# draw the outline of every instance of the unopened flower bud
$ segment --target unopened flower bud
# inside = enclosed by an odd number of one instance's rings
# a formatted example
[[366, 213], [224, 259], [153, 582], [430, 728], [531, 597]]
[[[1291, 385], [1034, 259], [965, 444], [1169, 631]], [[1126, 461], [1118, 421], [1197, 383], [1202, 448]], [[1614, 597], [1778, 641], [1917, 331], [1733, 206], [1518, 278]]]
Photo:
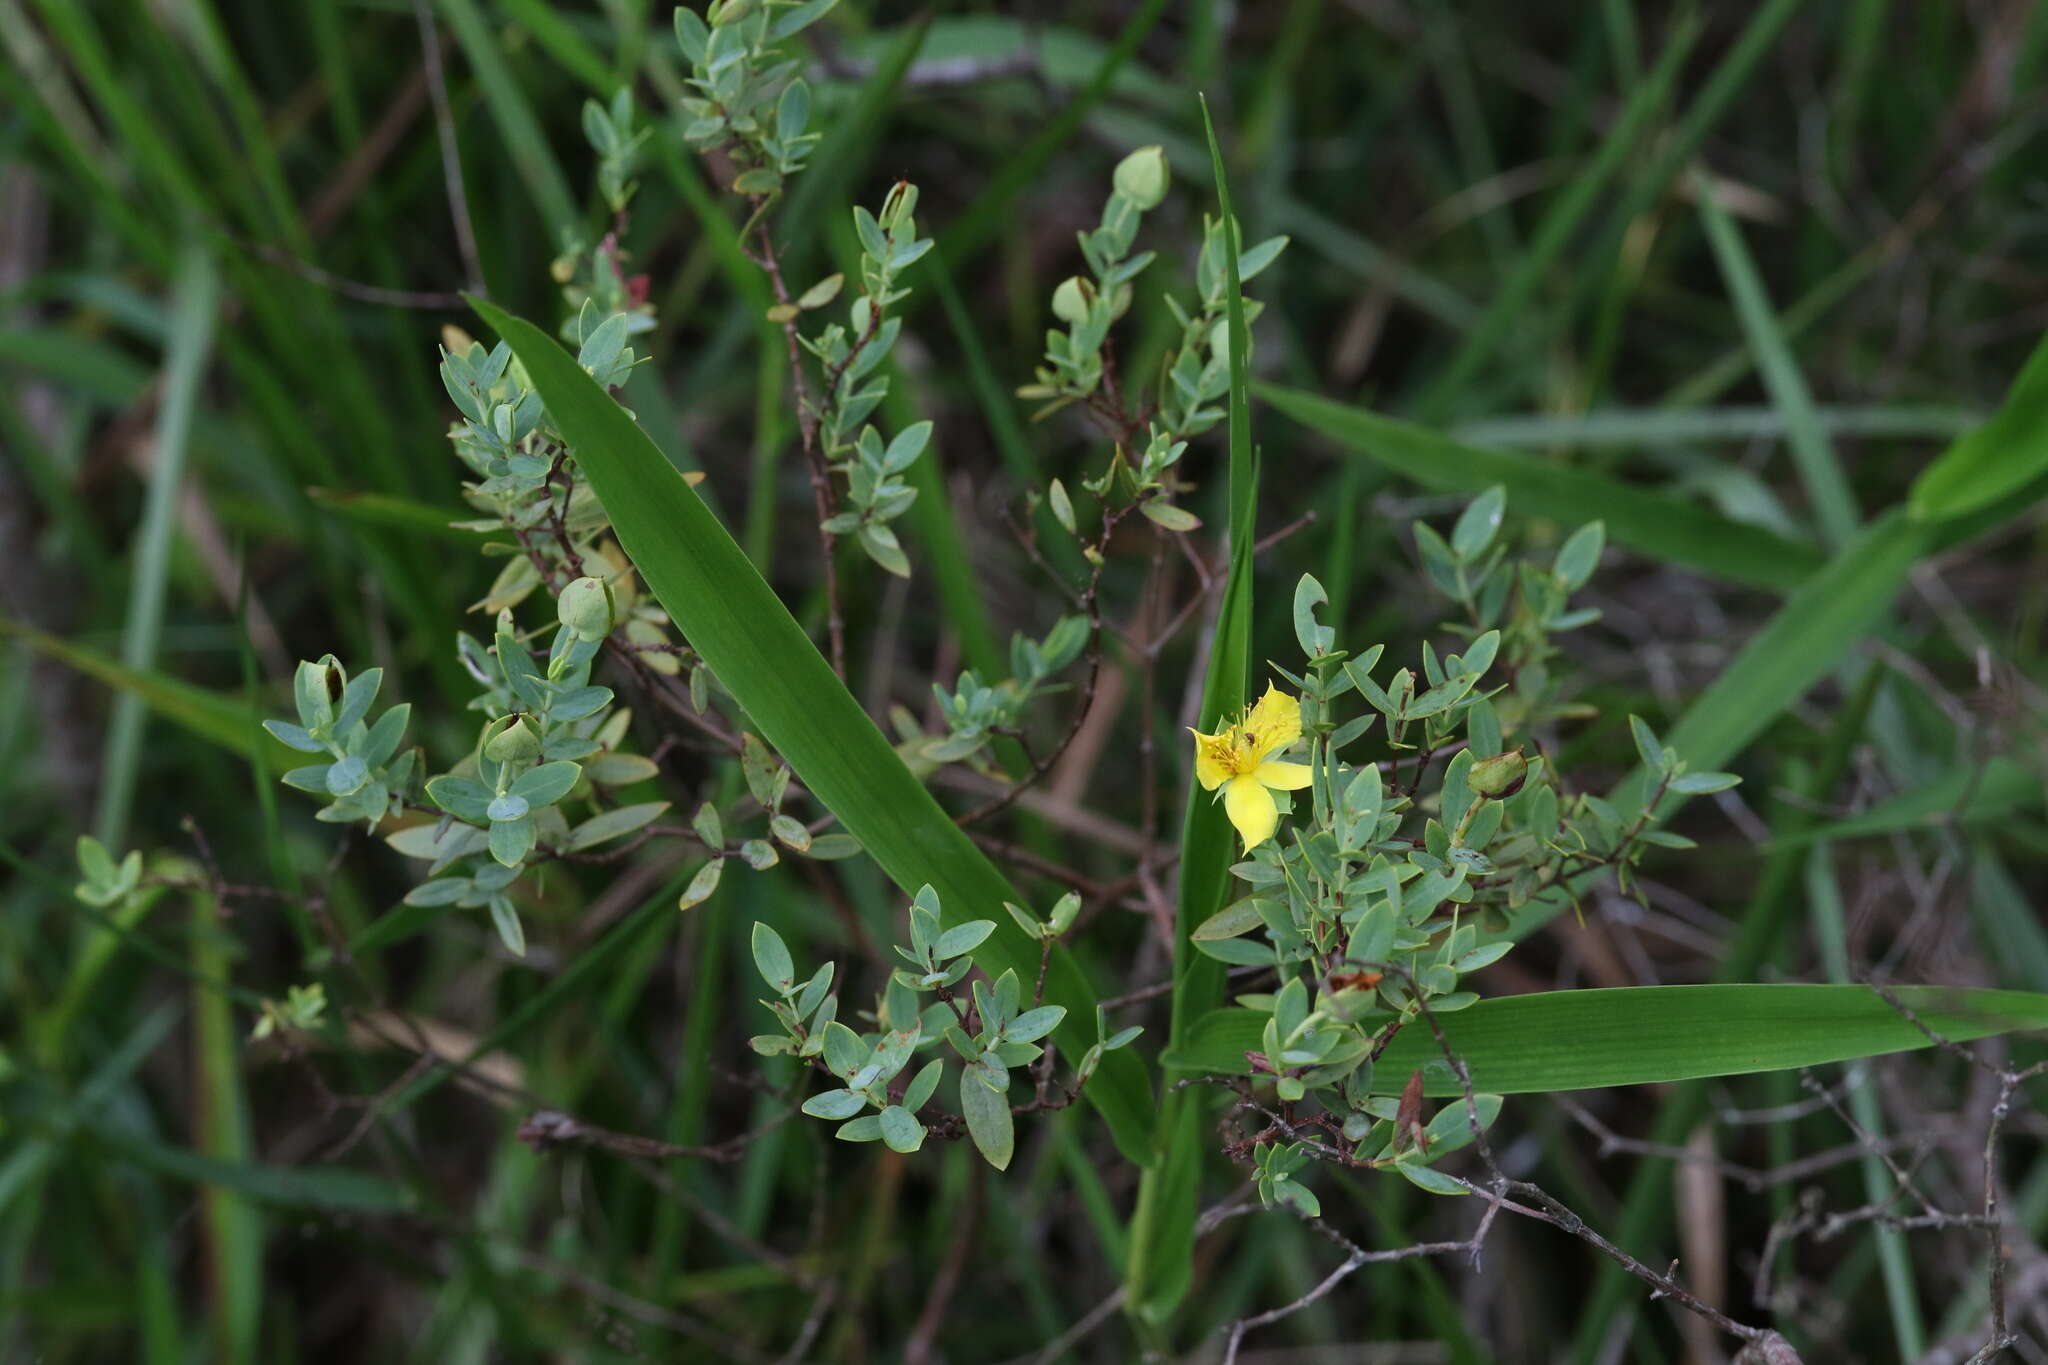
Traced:
[[610, 631], [613, 621], [613, 605], [609, 587], [603, 580], [595, 577], [585, 577], [574, 580], [563, 589], [558, 599], [558, 620], [582, 641], [603, 639]]
[[541, 739], [524, 716], [508, 718], [509, 722], [486, 740], [483, 750], [484, 756], [494, 762], [504, 765], [525, 763], [537, 758], [541, 749]]
[[1071, 324], [1078, 324], [1086, 318], [1093, 295], [1091, 284], [1079, 277], [1075, 276], [1066, 279], [1057, 286], [1052, 297], [1052, 311], [1059, 320]]
[[1526, 777], [1528, 764], [1520, 748], [1482, 759], [1473, 763], [1467, 775], [1467, 781], [1472, 790], [1482, 798], [1501, 799], [1511, 796], [1520, 790]]
[[1154, 145], [1132, 152], [1119, 163], [1114, 173], [1113, 182], [1116, 192], [1142, 211], [1147, 211], [1157, 206], [1164, 198], [1169, 184], [1168, 164], [1160, 146]]

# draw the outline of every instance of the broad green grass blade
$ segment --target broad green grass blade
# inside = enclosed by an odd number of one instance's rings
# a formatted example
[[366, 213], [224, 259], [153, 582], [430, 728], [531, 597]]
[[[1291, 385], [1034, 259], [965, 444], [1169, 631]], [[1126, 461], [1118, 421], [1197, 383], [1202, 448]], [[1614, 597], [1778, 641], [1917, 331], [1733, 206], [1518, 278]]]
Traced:
[[80, 393], [109, 404], [128, 404], [150, 381], [149, 371], [115, 346], [102, 341], [83, 338], [57, 327], [0, 327], [0, 361], [65, 384]]
[[1837, 548], [1850, 538], [1860, 518], [1848, 481], [1820, 423], [1815, 402], [1777, 320], [1760, 275], [1740, 233], [1703, 176], [1693, 179], [1700, 217], [1768, 392], [1783, 418], [1795, 464], [1826, 542]]
[[[176, 507], [188, 461], [188, 441], [199, 388], [210, 353], [220, 294], [219, 276], [210, 252], [195, 239], [181, 250], [175, 283], [163, 392], [152, 444], [154, 459], [133, 565], [133, 579], [123, 634], [122, 665], [133, 674], [148, 671], [155, 662], [167, 592]], [[117, 701], [108, 727], [94, 827], [102, 843], [119, 848], [126, 830], [142, 754], [145, 708], [141, 698], [126, 692]]]
[[[938, 891], [949, 922], [989, 916], [999, 927], [976, 953], [976, 962], [993, 975], [1012, 968], [1028, 980], [1037, 971], [1038, 949], [999, 907], [1019, 896], [916, 778], [838, 679], [732, 537], [632, 420], [545, 332], [480, 300], [474, 306], [517, 353], [611, 516], [621, 544], [685, 636], [808, 790], [848, 828], [896, 884], [908, 893], [928, 882]], [[1104, 1115], [1122, 1151], [1141, 1164], [1149, 1161], [1153, 1105], [1142, 1066], [1128, 1050], [1110, 1053], [1086, 1092]], [[1077, 1057], [1094, 1042], [1095, 996], [1078, 967], [1064, 951], [1054, 954], [1045, 997], [1069, 1011], [1056, 1037], [1066, 1055]]]
[[2048, 471], [2048, 336], [2033, 351], [1998, 412], [1982, 426], [1961, 438], [1919, 476], [1910, 492], [1909, 507], [1914, 518], [1940, 520], [1965, 515], [2025, 486]]
[[[1881, 620], [1916, 562], [1943, 546], [1945, 526], [1912, 519], [1897, 509], [1871, 523], [1817, 574], [1803, 584], [1689, 708], [1664, 741], [1697, 769], [1719, 769], [1835, 667], [1838, 660]], [[2010, 440], [2048, 442], [2048, 407], [2028, 390], [2025, 374], [1992, 420]], [[1615, 795], [1624, 806], [1638, 805], [1643, 798], [1640, 770]], [[1974, 508], [1978, 519], [1995, 510], [2014, 515], [2026, 509], [2025, 501], [2008, 497], [2001, 508]], [[1532, 903], [1530, 927], [1557, 912], [1555, 902]]]
[[[1229, 573], [1222, 595], [1200, 710], [1200, 727], [1209, 732], [1245, 706], [1250, 665], [1257, 472], [1250, 431], [1249, 340], [1237, 264], [1240, 250], [1222, 155], [1205, 101], [1203, 115], [1226, 240], [1230, 389], [1228, 428]], [[1162, 1101], [1159, 1162], [1141, 1180], [1126, 1272], [1127, 1304], [1143, 1324], [1163, 1332], [1191, 1286], [1194, 1234], [1202, 1161], [1209, 1144], [1201, 1107], [1190, 1091], [1168, 1089]], [[1169, 1049], [1178, 1049], [1197, 1018], [1215, 1006], [1223, 986], [1221, 963], [1191, 949], [1189, 934], [1224, 903], [1237, 839], [1220, 804], [1192, 785], [1183, 825]]]
[[1787, 591], [1808, 579], [1823, 563], [1817, 551], [1762, 528], [1735, 521], [1703, 507], [1644, 490], [1611, 477], [1540, 460], [1525, 455], [1464, 444], [1418, 425], [1300, 391], [1262, 383], [1254, 391], [1285, 415], [1355, 452], [1430, 488], [1475, 494], [1497, 484], [1506, 487], [1512, 509], [1573, 525], [1603, 519], [1609, 539], [1651, 557], [1744, 585]]
[[[1468, 1064], [1475, 1091], [1502, 1094], [1537, 1093], [1668, 1082], [1814, 1066], [1929, 1047], [1929, 1038], [1872, 989], [1857, 985], [1729, 984], [1554, 991], [1484, 999], [1465, 1010], [1438, 1018], [1452, 1049]], [[2048, 1029], [2048, 993], [1918, 986], [1892, 992], [1932, 1030], [1959, 1043], [2009, 1032]], [[1204, 1016], [1165, 1064], [1183, 1069], [1250, 1074], [1244, 1052], [1259, 1050], [1265, 1014], [1227, 1007]], [[1460, 1085], [1427, 1027], [1417, 1022], [1399, 1032], [1374, 1068], [1374, 1092], [1395, 1094], [1418, 1068], [1431, 1096], [1457, 1096]]]

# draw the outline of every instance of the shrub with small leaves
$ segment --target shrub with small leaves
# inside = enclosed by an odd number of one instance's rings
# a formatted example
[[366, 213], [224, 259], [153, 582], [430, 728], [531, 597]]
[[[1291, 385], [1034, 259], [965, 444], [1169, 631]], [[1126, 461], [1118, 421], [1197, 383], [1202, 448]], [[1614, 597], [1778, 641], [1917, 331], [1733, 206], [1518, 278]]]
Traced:
[[[1106, 1036], [1098, 1016], [1097, 1041], [1075, 1064], [1071, 1081], [1054, 1092], [1050, 1044], [1040, 1044], [1066, 1017], [1062, 1006], [1024, 1002], [1024, 985], [1013, 969], [992, 980], [979, 976], [970, 955], [997, 927], [985, 918], [943, 927], [938, 896], [928, 885], [920, 890], [908, 910], [909, 944], [894, 948], [904, 964], [893, 969], [871, 1015], [876, 1027], [864, 1033], [841, 1021], [831, 962], [800, 982], [788, 948], [772, 928], [756, 923], [752, 942], [755, 965], [776, 998], [762, 1001], [782, 1030], [750, 1040], [756, 1053], [800, 1057], [839, 1083], [806, 1099], [804, 1113], [840, 1123], [835, 1135], [846, 1142], [880, 1141], [900, 1152], [918, 1151], [936, 1122], [951, 1137], [963, 1130], [990, 1165], [1005, 1169], [1014, 1153], [1013, 1070], [1033, 1068], [1033, 1098], [1024, 1106], [1032, 1110], [1062, 1107], [1076, 1099], [1107, 1051], [1126, 1046], [1140, 1034], [1134, 1026]], [[1049, 952], [1077, 916], [1078, 897], [1066, 897], [1043, 923], [1016, 905], [1008, 911]], [[912, 1071], [916, 1056], [944, 1042], [958, 1066], [957, 1084], [942, 1095], [958, 1097], [959, 1113], [935, 1108], [948, 1059], [936, 1056]]]
[[[1530, 740], [1536, 724], [1564, 712], [1546, 668], [1551, 635], [1591, 619], [1566, 601], [1599, 554], [1598, 524], [1574, 534], [1549, 572], [1512, 558], [1497, 541], [1506, 501], [1498, 488], [1473, 500], [1446, 539], [1418, 523], [1416, 541], [1433, 582], [1468, 614], [1444, 628], [1463, 643], [1441, 651], [1425, 638], [1420, 668], [1380, 672], [1381, 645], [1352, 655], [1316, 614], [1328, 596], [1311, 576], [1298, 581], [1293, 608], [1295, 634], [1307, 661], [1299, 674], [1273, 666], [1298, 696], [1275, 691], [1221, 736], [1198, 736], [1198, 772], [1209, 766], [1249, 849], [1232, 871], [1248, 891], [1192, 931], [1196, 950], [1235, 966], [1273, 971], [1274, 985], [1236, 998], [1264, 1020], [1250, 1062], [1284, 1106], [1316, 1105], [1342, 1145], [1258, 1143], [1254, 1176], [1263, 1199], [1314, 1214], [1317, 1202], [1296, 1176], [1310, 1158], [1393, 1168], [1427, 1190], [1462, 1193], [1427, 1164], [1469, 1141], [1473, 1124], [1461, 1101], [1410, 1130], [1390, 1090], [1407, 1078], [1376, 1076], [1374, 1061], [1398, 1031], [1478, 1001], [1462, 979], [1510, 952], [1509, 914], [1539, 894], [1569, 895], [1577, 875], [1609, 870], [1625, 885], [1648, 844], [1682, 844], [1680, 837], [1648, 828], [1648, 812], [1665, 798], [1720, 790], [1738, 780], [1728, 773], [1693, 773], [1636, 718], [1630, 719], [1651, 785], [1643, 812], [1628, 818], [1602, 797], [1573, 791]], [[1346, 757], [1377, 724], [1387, 758]], [[1477, 1096], [1481, 1129], [1499, 1112], [1499, 1097]], [[1299, 743], [1300, 761], [1277, 761]], [[1518, 666], [1503, 667], [1512, 641]]]

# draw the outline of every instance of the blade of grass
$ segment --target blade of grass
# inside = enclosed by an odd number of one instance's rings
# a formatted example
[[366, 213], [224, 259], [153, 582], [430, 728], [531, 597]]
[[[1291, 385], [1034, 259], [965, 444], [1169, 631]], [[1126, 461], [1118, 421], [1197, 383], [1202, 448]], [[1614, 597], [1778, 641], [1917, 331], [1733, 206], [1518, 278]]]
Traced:
[[[1448, 432], [1455, 440], [1493, 447], [1524, 448], [1677, 445], [1783, 439], [1788, 432], [1787, 419], [1775, 408], [1722, 407], [1696, 410], [1657, 408], [1613, 408], [1572, 415], [1536, 414], [1485, 419], [1454, 425]], [[1888, 438], [1957, 438], [1980, 419], [1965, 409], [1930, 407], [1829, 407], [1816, 409], [1814, 415], [1825, 435]]]
[[[1806, 1067], [1931, 1047], [1930, 1038], [1876, 992], [1862, 985], [1774, 984], [1708, 984], [1551, 991], [1489, 998], [1438, 1020], [1453, 1051], [1468, 1065], [1476, 1092], [1522, 1094], [1680, 1081]], [[1935, 1032], [1956, 1041], [2048, 1028], [2048, 993], [1915, 985], [1891, 992]], [[1257, 1052], [1266, 1014], [1233, 1007], [1210, 1011], [1165, 1060], [1170, 1067], [1214, 1073], [1250, 1074], [1245, 1052]], [[1421, 1070], [1429, 1096], [1458, 1096], [1462, 1085], [1428, 1029], [1416, 1024], [1397, 1033], [1374, 1069], [1375, 1093], [1397, 1093], [1412, 1071]]]
[[[1918, 1361], [1926, 1345], [1926, 1333], [1902, 1230], [1879, 1223], [1869, 1229], [1874, 1239], [1894, 1335], [1902, 1362]], [[1805, 881], [1811, 922], [1830, 979], [1841, 985], [1853, 980], [1844, 911], [1827, 842], [1815, 843], [1806, 856]], [[1888, 1127], [1872, 1084], [1853, 1087], [1847, 1101], [1858, 1126], [1869, 1139], [1881, 1141]], [[1866, 1150], [1860, 1161], [1866, 1197], [1872, 1205], [1886, 1205], [1894, 1198], [1898, 1188], [1878, 1154]]]
[[1734, 521], [1708, 509], [1638, 488], [1611, 477], [1508, 452], [1466, 445], [1420, 426], [1300, 391], [1260, 382], [1254, 391], [1284, 414], [1338, 443], [1347, 452], [1363, 455], [1427, 487], [1475, 494], [1498, 483], [1506, 488], [1513, 508], [1571, 525], [1603, 519], [1609, 539], [1657, 559], [1747, 585], [1786, 591], [1808, 580], [1823, 563], [1816, 551], [1762, 528]]
[[1284, 196], [1274, 207], [1276, 226], [1368, 282], [1383, 285], [1390, 293], [1434, 319], [1462, 332], [1478, 327], [1487, 315], [1465, 295], [1431, 276], [1404, 259], [1293, 198]]
[[[231, 948], [215, 896], [206, 889], [188, 892], [192, 919], [189, 952], [195, 979], [192, 989], [195, 1148], [209, 1159], [235, 1167], [252, 1161], [247, 1111], [239, 1072], [239, 1040], [228, 997], [202, 983], [207, 978], [227, 978]], [[259, 1213], [246, 1197], [225, 1186], [209, 1185], [201, 1197], [211, 1327], [219, 1359], [242, 1365], [256, 1360], [263, 1293], [263, 1223]], [[194, 865], [178, 869], [203, 883], [203, 871]]]
[[1983, 951], [2004, 980], [2026, 989], [2048, 989], [2048, 929], [2044, 929], [2039, 914], [1988, 842], [1979, 844], [1971, 854], [1970, 903]]
[[[153, 461], [133, 565], [133, 577], [123, 634], [122, 665], [133, 674], [153, 668], [161, 634], [177, 501], [188, 460], [188, 440], [200, 385], [211, 349], [214, 324], [219, 302], [219, 279], [211, 254], [196, 240], [189, 240], [181, 251], [175, 282], [162, 396], [152, 440]], [[145, 710], [141, 697], [125, 692], [116, 701], [104, 747], [94, 825], [99, 839], [110, 848], [120, 848], [125, 835], [142, 756]]]
[[1851, 537], [1860, 519], [1853, 493], [1821, 425], [1815, 403], [1780, 328], [1758, 270], [1730, 216], [1719, 205], [1715, 191], [1703, 175], [1693, 177], [1694, 194], [1702, 223], [1750, 346], [1755, 353], [1765, 386], [1782, 417], [1797, 470], [1826, 542], [1837, 549]]
[[1771, 847], [1790, 846], [1819, 839], [1837, 840], [1876, 836], [1903, 830], [1924, 830], [1976, 824], [2010, 815], [2016, 810], [2041, 806], [2043, 791], [2041, 776], [2024, 764], [2000, 755], [1978, 763], [1972, 762], [1947, 770], [1863, 811], [1800, 834], [1781, 835], [1771, 841]]
[[77, 1117], [105, 1105], [128, 1084], [133, 1074], [166, 1039], [178, 1020], [177, 1006], [167, 1002], [144, 1013], [111, 1049], [65, 1103], [54, 1106], [50, 1114], [35, 1118], [42, 1131], [29, 1132], [29, 1123], [9, 1126], [10, 1149], [0, 1161], [0, 1214], [16, 1209], [18, 1200], [33, 1201], [42, 1187], [43, 1174], [57, 1159], [72, 1153]]
[[279, 1166], [245, 1162], [223, 1162], [194, 1151], [144, 1139], [106, 1119], [95, 1116], [83, 1118], [79, 1124], [117, 1159], [170, 1178], [228, 1190], [255, 1202], [284, 1209], [319, 1210], [387, 1215], [406, 1211], [414, 1201], [404, 1190], [377, 1176], [339, 1166]]
[[[30, 646], [103, 683], [206, 740], [246, 758], [254, 752], [256, 719], [242, 702], [164, 674], [130, 669], [99, 653], [0, 617], [0, 637], [15, 635]], [[274, 740], [264, 740], [268, 760], [274, 768], [294, 764], [293, 752]]]
[[[979, 917], [1019, 896], [916, 778], [832, 671], [732, 537], [627, 415], [550, 337], [532, 325], [478, 300], [477, 309], [517, 353], [614, 521], [619, 540], [674, 621], [807, 789], [847, 827], [895, 884], [908, 893], [929, 882], [938, 892], [949, 923]], [[1121, 1149], [1140, 1165], [1151, 1159], [1152, 1101], [1142, 1067], [1128, 1051], [1110, 1052], [1086, 1092], [1104, 1116]], [[1065, 1054], [1077, 1057], [1095, 1042], [1095, 995], [1069, 954], [1058, 951], [1048, 972], [1045, 999], [1068, 1010], [1056, 1037]], [[1038, 972], [1039, 948], [1003, 915], [975, 959], [992, 976], [1013, 969], [1027, 980]]]
[[452, 541], [473, 549], [491, 540], [506, 541], [505, 535], [483, 533], [451, 524], [451, 509], [400, 496], [370, 491], [334, 490], [312, 486], [306, 489], [307, 496], [317, 505], [354, 521]]
[[[1249, 338], [1236, 263], [1241, 249], [1221, 151], [1205, 100], [1202, 109], [1221, 221], [1225, 224], [1230, 387], [1228, 426], [1229, 571], [1220, 602], [1200, 709], [1199, 726], [1209, 732], [1245, 707], [1250, 670], [1257, 469], [1250, 428]], [[1159, 1161], [1141, 1179], [1125, 1276], [1127, 1309], [1151, 1332], [1162, 1337], [1190, 1287], [1202, 1160], [1209, 1144], [1195, 1092], [1169, 1085], [1162, 1102]], [[1196, 1020], [1214, 1007], [1222, 992], [1221, 964], [1190, 948], [1190, 932], [1223, 905], [1236, 838], [1220, 805], [1191, 783], [1181, 839], [1181, 878], [1175, 940], [1169, 1052], [1179, 1049]]]
[[602, 97], [621, 84], [603, 58], [547, 0], [500, 0], [500, 5], [509, 18], [521, 25], [531, 34], [537, 46], [566, 71]]

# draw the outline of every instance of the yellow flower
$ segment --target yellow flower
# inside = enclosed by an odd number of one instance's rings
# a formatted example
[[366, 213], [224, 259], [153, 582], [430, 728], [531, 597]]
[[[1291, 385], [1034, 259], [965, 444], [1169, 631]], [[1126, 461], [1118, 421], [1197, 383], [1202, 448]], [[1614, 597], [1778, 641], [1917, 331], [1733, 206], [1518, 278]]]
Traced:
[[1268, 756], [1286, 750], [1301, 737], [1300, 702], [1270, 685], [1265, 694], [1238, 722], [1211, 736], [1194, 731], [1196, 750], [1196, 776], [1206, 791], [1222, 786], [1226, 813], [1244, 840], [1247, 852], [1273, 836], [1278, 824], [1278, 809], [1268, 789], [1298, 790], [1311, 784], [1311, 769], [1307, 764], [1274, 761]]

